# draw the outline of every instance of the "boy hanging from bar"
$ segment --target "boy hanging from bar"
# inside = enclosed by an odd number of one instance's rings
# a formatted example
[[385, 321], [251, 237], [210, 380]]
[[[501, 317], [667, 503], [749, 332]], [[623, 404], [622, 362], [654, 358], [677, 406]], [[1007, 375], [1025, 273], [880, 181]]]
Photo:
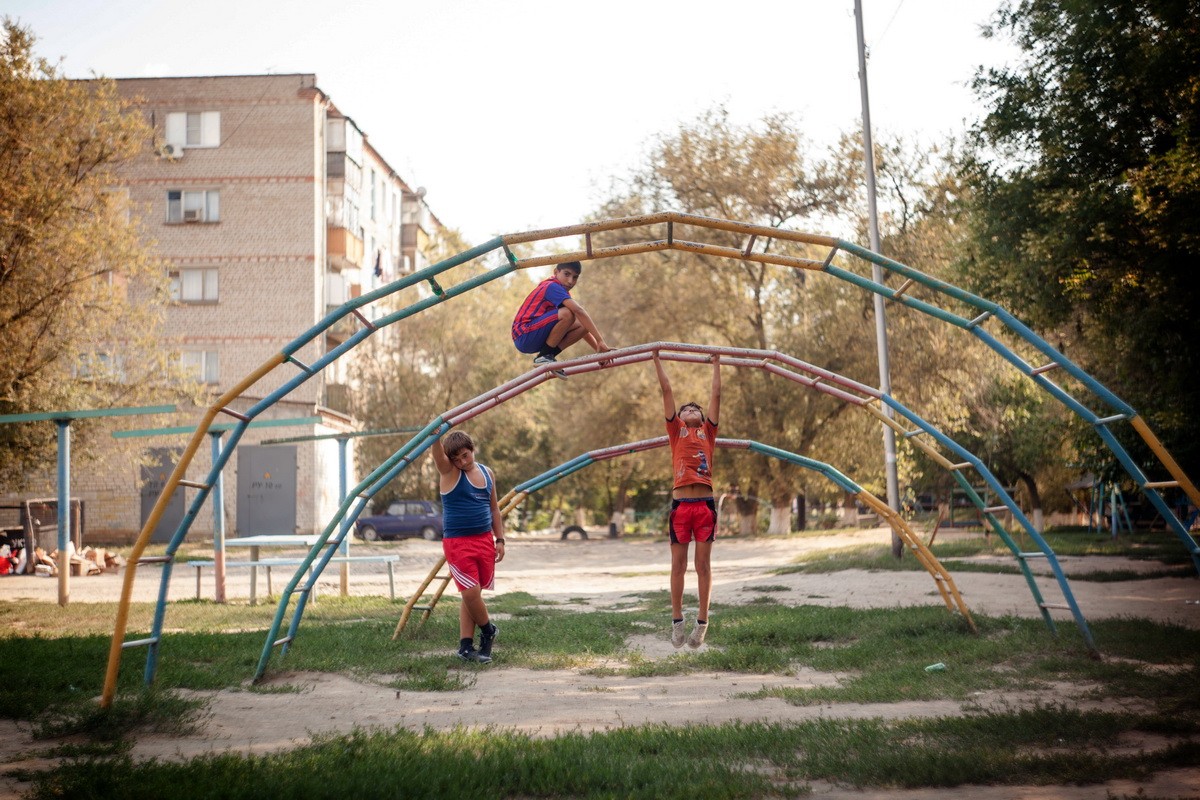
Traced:
[[[713, 494], [712, 466], [718, 424], [721, 387], [719, 354], [711, 356], [713, 367], [710, 403], [707, 415], [698, 403], [686, 402], [676, 411], [671, 385], [656, 350], [653, 359], [661, 390], [673, 468], [672, 502], [668, 522], [671, 552], [670, 590], [672, 609], [672, 645], [678, 649], [686, 642], [692, 648], [699, 648], [706, 636], [712, 583], [711, 552], [716, 533], [717, 515]], [[699, 603], [695, 624], [690, 634], [686, 634], [682, 600], [689, 545], [693, 540], [695, 544], [694, 564], [697, 578]]]

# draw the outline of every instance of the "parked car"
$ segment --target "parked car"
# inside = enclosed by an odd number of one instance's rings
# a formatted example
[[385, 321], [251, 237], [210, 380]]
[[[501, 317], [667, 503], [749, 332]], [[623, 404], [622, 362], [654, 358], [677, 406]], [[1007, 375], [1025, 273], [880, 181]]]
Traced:
[[356, 522], [356, 536], [368, 542], [418, 536], [430, 541], [441, 540], [443, 533], [443, 521], [440, 509], [436, 503], [424, 500], [396, 500], [391, 502], [383, 514], [360, 517]]

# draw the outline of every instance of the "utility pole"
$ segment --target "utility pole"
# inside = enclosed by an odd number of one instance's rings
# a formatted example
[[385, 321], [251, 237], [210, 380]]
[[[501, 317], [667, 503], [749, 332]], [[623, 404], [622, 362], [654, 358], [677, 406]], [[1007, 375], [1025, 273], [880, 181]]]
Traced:
[[[879, 253], [881, 248], [878, 227], [874, 160], [870, 116], [863, 18], [861, 0], [855, 0], [855, 6], [865, 162], [868, 199], [869, 231], [869, 244], [872, 251]], [[891, 387], [884, 299], [880, 294], [874, 294], [874, 305], [880, 384], [880, 392], [890, 395]], [[894, 429], [887, 425], [883, 425], [883, 435], [888, 504], [894, 512], [899, 510], [899, 497]], [[899, 559], [903, 552], [903, 545], [897, 534], [892, 532], [892, 554]], [[878, 284], [883, 284], [883, 268], [877, 264], [872, 264], [872, 279]], [[882, 410], [891, 418], [893, 413], [891, 408], [885, 405]]]

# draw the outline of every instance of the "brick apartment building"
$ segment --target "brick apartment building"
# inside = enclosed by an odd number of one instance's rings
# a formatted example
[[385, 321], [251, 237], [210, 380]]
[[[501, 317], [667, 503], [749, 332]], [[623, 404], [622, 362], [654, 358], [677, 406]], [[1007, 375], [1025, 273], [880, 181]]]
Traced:
[[[148, 238], [170, 265], [173, 303], [168, 312], [165, 345], [219, 396], [348, 299], [428, 264], [424, 252], [438, 223], [423, 200], [424, 191], [407, 185], [359, 129], [318, 86], [313, 74], [117, 79], [120, 93], [137, 101], [156, 132], [156, 147], [124, 170], [125, 185]], [[346, 432], [356, 427], [348, 412], [348, 355], [308, 381], [258, 420], [320, 418], [319, 423], [248, 429], [223, 472], [226, 535], [320, 532], [339, 503], [339, 444], [329, 439], [262, 446], [263, 441]], [[190, 435], [174, 433], [127, 440], [151, 465], [140, 465], [116, 451], [101, 464], [73, 468], [71, 495], [84, 501], [88, 538], [111, 542], [132, 541]], [[242, 411], [295, 375], [281, 366], [231, 405]], [[336, 327], [295, 355], [308, 364], [352, 334], [353, 327]], [[194, 495], [193, 489], [180, 489], [154, 539], [165, 542]], [[147, 428], [194, 425], [202, 409], [191, 414], [140, 418], [125, 427]], [[211, 468], [208, 442], [197, 451], [186, 477], [199, 482]], [[192, 536], [212, 535], [210, 501], [190, 528]], [[349, 487], [356, 483], [350, 454]]]

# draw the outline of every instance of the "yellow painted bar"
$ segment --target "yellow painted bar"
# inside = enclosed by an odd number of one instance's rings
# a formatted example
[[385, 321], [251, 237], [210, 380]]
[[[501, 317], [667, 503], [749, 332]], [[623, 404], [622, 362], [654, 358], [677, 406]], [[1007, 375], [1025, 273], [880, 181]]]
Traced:
[[439, 559], [435, 565], [428, 574], [422, 583], [406, 604], [391, 639], [395, 640], [404, 629], [414, 606], [445, 563], [444, 557]]
[[524, 269], [560, 263], [573, 260], [584, 261], [667, 250], [677, 250], [761, 263], [819, 271], [826, 267], [823, 261], [766, 253], [752, 253], [748, 255], [739, 249], [682, 240], [656, 240], [642, 243], [632, 243], [588, 250], [578, 250], [520, 260], [516, 268]]
[[1187, 495], [1193, 504], [1200, 508], [1200, 493], [1173, 458], [1162, 445], [1141, 416], [1134, 416], [1129, 420], [1131, 424], [1163, 464]]
[[877, 512], [882, 518], [886, 519], [899, 536], [909, 543], [918, 559], [934, 579], [948, 607], [952, 609], [946, 590], [952, 595], [959, 611], [963, 616], [974, 633], [978, 633], [977, 627], [952, 578], [920, 538], [903, 519], [881, 500], [865, 490], [858, 493], [858, 498]]
[[[861, 407], [902, 436], [908, 432], [898, 421], [888, 416], [875, 404], [879, 401], [873, 399]], [[947, 458], [939, 453], [932, 445], [917, 438], [906, 438], [911, 444], [926, 453], [941, 466], [948, 470], [953, 470], [956, 465]]]
[[505, 235], [501, 237], [506, 246], [554, 238], [591, 234], [604, 231], [646, 226], [665, 222], [770, 238], [836, 247], [838, 240], [833, 237], [805, 233], [753, 224], [674, 212], [660, 212], [652, 214], [629, 217]]
[[119, 671], [123, 642], [128, 620], [128, 615], [137, 564], [162, 516], [173, 493], [185, 476], [191, 461], [217, 413], [270, 371], [285, 361], [284, 353], [278, 353], [221, 396], [216, 403], [207, 410], [157, 500], [132, 549], [127, 561], [101, 699], [101, 708], [110, 708], [114, 697]]

